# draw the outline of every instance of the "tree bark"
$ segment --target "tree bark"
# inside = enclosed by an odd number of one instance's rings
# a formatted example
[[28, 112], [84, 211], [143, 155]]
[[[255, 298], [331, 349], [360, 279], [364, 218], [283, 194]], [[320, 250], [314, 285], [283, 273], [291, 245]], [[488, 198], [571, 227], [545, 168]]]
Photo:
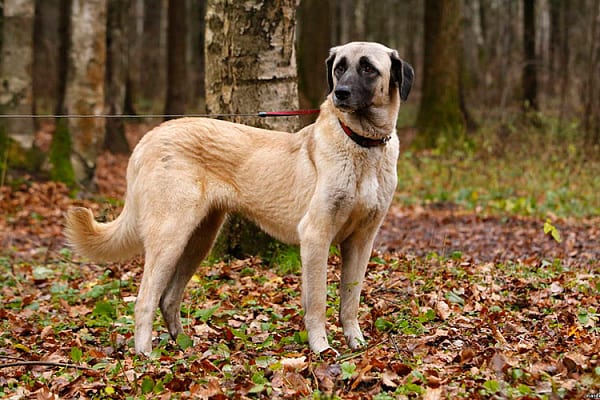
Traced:
[[554, 95], [556, 90], [555, 83], [556, 82], [555, 75], [558, 71], [558, 64], [560, 52], [561, 30], [561, 0], [550, 0], [548, 6], [549, 6], [550, 26], [550, 36], [548, 44], [548, 71], [550, 78], [548, 81], [548, 90], [550, 95]]
[[424, 59], [422, 79], [422, 98], [417, 122], [419, 133], [415, 140], [417, 147], [425, 148], [434, 147], [440, 144], [440, 138], [450, 139], [459, 137], [464, 133], [465, 125], [465, 119], [461, 110], [459, 84], [461, 46], [461, 22], [460, 0], [426, 0], [424, 23], [425, 30], [424, 49]]
[[[71, 37], [67, 75], [67, 84], [65, 98], [65, 109], [68, 114], [104, 114], [104, 89], [106, 50], [106, 26], [107, 0], [72, 0], [71, 11]], [[103, 118], [69, 118], [68, 127], [72, 139], [71, 161], [77, 182], [86, 186], [91, 184], [96, 165], [96, 159], [104, 144], [105, 122]]]
[[[0, 114], [32, 114], [33, 110], [33, 45], [35, 4], [34, 0], [4, 0], [3, 21], [3, 40], [0, 61]], [[35, 126], [32, 118], [11, 118], [1, 120], [3, 127], [0, 128], [24, 150], [31, 150], [34, 142]]]
[[585, 133], [585, 141], [593, 148], [595, 147], [594, 151], [597, 155], [598, 150], [597, 146], [600, 145], [600, 77], [600, 0], [594, 0], [592, 4], [593, 9], [591, 13], [590, 21], [591, 29], [588, 52], [589, 56], [587, 62], [588, 71], [583, 91], [584, 107], [585, 111], [583, 121], [583, 125]]
[[[127, 84], [128, 62], [128, 20], [130, 8], [130, 0], [108, 0], [107, 41], [107, 47], [105, 89], [106, 90], [105, 99], [108, 115], [122, 115], [124, 110]], [[125, 134], [124, 120], [120, 118], [111, 118], [106, 120], [105, 148], [114, 154], [129, 154], [129, 146]]]
[[[300, 100], [302, 108], [309, 108], [319, 106], [327, 94], [326, 70], [324, 61], [328, 56], [328, 52], [332, 45], [329, 32], [327, 28], [330, 17], [329, 7], [324, 7], [322, 0], [303, 0], [298, 10], [298, 45], [298, 67]], [[344, 5], [340, 5], [341, 10], [345, 9]], [[345, 32], [344, 37], [349, 36]], [[342, 42], [347, 41], [343, 38]]]
[[34, 36], [33, 86], [33, 92], [35, 100], [34, 105], [36, 113], [43, 113], [50, 114], [55, 112], [57, 108], [57, 101], [60, 97], [59, 93], [61, 85], [61, 53], [62, 39], [60, 21], [64, 0], [35, 0], [36, 5]]
[[169, 0], [168, 17], [167, 60], [167, 88], [165, 108], [165, 114], [169, 115], [180, 114], [184, 114], [186, 109], [188, 80], [187, 74], [186, 51], [187, 28], [186, 19], [186, 5], [184, 1], [178, 0]]
[[523, 12], [523, 32], [524, 54], [525, 60], [523, 70], [523, 104], [526, 110], [533, 109], [538, 110], [537, 87], [537, 72], [536, 43], [535, 36], [536, 32], [535, 17], [535, 0], [523, 0], [524, 11]]
[[192, 108], [198, 112], [204, 112], [205, 104], [204, 48], [204, 44], [205, 26], [204, 26], [206, 7], [206, 2], [203, 0], [190, 1], [188, 5], [189, 11], [188, 21], [189, 25], [187, 47], [190, 70], [188, 71], [189, 83], [189, 96], [188, 109]]
[[140, 77], [139, 93], [145, 103], [151, 105], [160, 104], [162, 110], [165, 96], [165, 78], [166, 56], [163, 35], [163, 11], [165, 11], [163, 4], [163, 0], [144, 0], [143, 33], [141, 42], [140, 61]]
[[[206, 104], [209, 113], [253, 113], [260, 110], [294, 109], [298, 107], [298, 94], [296, 80], [296, 66], [294, 46], [296, 0], [255, 0], [242, 2], [231, 0], [210, 0], [207, 7], [205, 52], [206, 62]], [[264, 254], [272, 249], [273, 240], [253, 226], [236, 218], [231, 218], [224, 228], [215, 248], [216, 254], [221, 256], [227, 254], [237, 257], [253, 254]], [[269, 118], [265, 119], [235, 117], [234, 121], [271, 129], [294, 131], [298, 128], [296, 118]]]

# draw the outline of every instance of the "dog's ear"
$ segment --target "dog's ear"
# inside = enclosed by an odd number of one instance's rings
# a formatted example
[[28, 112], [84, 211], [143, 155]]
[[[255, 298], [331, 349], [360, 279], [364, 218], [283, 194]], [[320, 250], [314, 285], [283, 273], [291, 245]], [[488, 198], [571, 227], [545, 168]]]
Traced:
[[337, 47], [334, 47], [330, 49], [329, 56], [326, 61], [327, 73], [327, 78], [328, 82], [329, 88], [328, 94], [329, 93], [333, 90], [334, 86], [333, 81], [333, 65], [335, 60], [337, 49]]
[[406, 101], [412, 87], [414, 76], [414, 71], [411, 65], [404, 61], [405, 60], [400, 59], [396, 51], [394, 51], [391, 55], [392, 66], [391, 71], [391, 79], [394, 84], [398, 86], [400, 92], [400, 96], [402, 101]]

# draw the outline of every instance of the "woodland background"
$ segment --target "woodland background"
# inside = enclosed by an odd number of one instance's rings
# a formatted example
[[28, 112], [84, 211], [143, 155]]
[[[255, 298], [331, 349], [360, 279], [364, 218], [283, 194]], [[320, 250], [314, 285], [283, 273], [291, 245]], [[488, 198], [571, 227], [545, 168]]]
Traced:
[[[600, 47], [600, 0], [206, 0], [0, 0], [0, 398], [267, 398], [364, 399], [449, 398], [538, 399], [589, 398], [600, 394]], [[73, 205], [91, 207], [99, 220], [112, 220], [122, 209], [128, 155], [140, 136], [172, 114], [242, 114], [317, 106], [328, 93], [324, 62], [330, 47], [352, 40], [376, 40], [398, 50], [401, 57], [415, 67], [416, 79], [408, 101], [402, 106], [398, 123], [401, 146], [396, 197], [377, 240], [362, 293], [360, 324], [370, 343], [362, 352], [347, 352], [336, 318], [340, 255], [333, 247], [329, 259], [328, 299], [330, 342], [343, 353], [340, 357], [316, 356], [307, 349], [300, 304], [299, 255], [297, 249], [271, 243], [259, 257], [253, 241], [244, 250], [225, 229], [225, 253], [239, 257], [210, 258], [191, 280], [181, 312], [186, 334], [170, 341], [158, 317], [152, 357], [139, 357], [132, 352], [133, 307], [144, 263], [141, 257], [122, 263], [94, 264], [71, 253], [62, 234], [65, 211]], [[238, 116], [227, 119], [290, 132], [311, 120]], [[126, 118], [35, 118], [31, 115], [130, 115]]]
[[[417, 145], [435, 147], [440, 136], [463, 140], [464, 127], [471, 129], [490, 118], [505, 120], [516, 110], [533, 111], [558, 119], [558, 126], [577, 123], [587, 146], [596, 151], [600, 140], [600, 51], [599, 4], [597, 0], [541, 1], [466, 0], [462, 1], [386, 0], [373, 1], [365, 0], [328, 1], [306, 0], [301, 2], [269, 1], [255, 3], [269, 7], [286, 7], [290, 12], [290, 38], [281, 49], [289, 55], [287, 61], [298, 81], [298, 96], [302, 107], [316, 107], [326, 96], [323, 62], [332, 46], [354, 40], [378, 41], [396, 49], [418, 71], [406, 123], [420, 128]], [[205, 18], [207, 6], [205, 1], [127, 0], [112, 1], [44, 0], [6, 0], [1, 2], [2, 86], [0, 93], [1, 114], [201, 114], [206, 112], [206, 69], [223, 69], [221, 63], [206, 63]], [[68, 121], [74, 149], [88, 167], [74, 165], [80, 182], [89, 181], [98, 154], [106, 148], [114, 152], [128, 153], [123, 124], [132, 120], [74, 119]], [[52, 120], [1, 119], [4, 134], [17, 140], [26, 151], [42, 146], [33, 139], [43, 122], [58, 123]], [[34, 151], [34, 155], [8, 153], [10, 165], [41, 171], [43, 156]], [[261, 109], [239, 108], [229, 110], [245, 114], [264, 110], [264, 104], [248, 103]], [[238, 7], [244, 21], [254, 22], [247, 10]], [[234, 10], [235, 1], [212, 3]], [[279, 92], [279, 98], [296, 97], [296, 90], [288, 95]], [[57, 171], [54, 176], [61, 180], [70, 180]]]

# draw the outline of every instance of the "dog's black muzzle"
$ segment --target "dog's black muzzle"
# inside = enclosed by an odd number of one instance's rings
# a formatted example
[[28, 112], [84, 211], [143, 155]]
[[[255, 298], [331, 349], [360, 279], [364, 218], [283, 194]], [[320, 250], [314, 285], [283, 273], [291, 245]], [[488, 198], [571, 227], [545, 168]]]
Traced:
[[357, 75], [345, 74], [335, 87], [333, 94], [333, 103], [340, 110], [348, 112], [357, 112], [368, 109], [371, 106], [373, 97], [373, 89], [370, 84], [366, 82]]

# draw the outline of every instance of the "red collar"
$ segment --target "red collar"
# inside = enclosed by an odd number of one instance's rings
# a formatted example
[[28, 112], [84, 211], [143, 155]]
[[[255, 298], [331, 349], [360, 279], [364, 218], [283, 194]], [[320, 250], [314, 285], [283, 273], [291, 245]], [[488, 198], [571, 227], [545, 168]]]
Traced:
[[346, 125], [340, 120], [339, 121], [341, 126], [346, 135], [351, 139], [357, 144], [362, 147], [369, 148], [373, 147], [384, 146], [391, 138], [391, 136], [387, 136], [381, 139], [373, 139], [362, 136], [358, 134], [353, 131]]

